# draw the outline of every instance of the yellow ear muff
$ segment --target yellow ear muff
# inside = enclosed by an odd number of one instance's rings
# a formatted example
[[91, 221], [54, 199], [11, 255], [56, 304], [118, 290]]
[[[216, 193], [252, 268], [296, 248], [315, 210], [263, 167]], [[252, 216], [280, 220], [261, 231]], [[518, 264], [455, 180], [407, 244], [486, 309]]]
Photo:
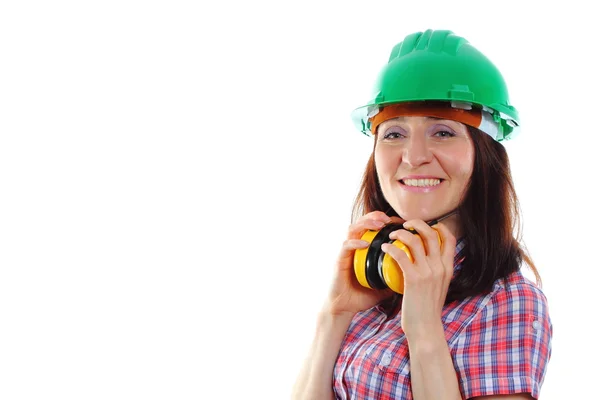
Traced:
[[[368, 288], [372, 288], [369, 284], [366, 277], [366, 259], [369, 249], [369, 248], [359, 249], [355, 250], [354, 259], [354, 268], [355, 274], [359, 283], [363, 286]], [[362, 235], [361, 239], [370, 243], [372, 243], [374, 237], [377, 235], [378, 231], [368, 230]]]

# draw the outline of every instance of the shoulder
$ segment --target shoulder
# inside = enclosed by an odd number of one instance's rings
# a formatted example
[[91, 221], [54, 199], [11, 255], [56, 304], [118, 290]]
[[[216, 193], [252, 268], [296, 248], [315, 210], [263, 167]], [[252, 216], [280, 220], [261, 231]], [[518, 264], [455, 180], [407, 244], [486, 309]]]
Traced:
[[475, 342], [484, 347], [508, 349], [519, 349], [524, 351], [528, 348], [533, 347], [538, 351], [542, 351], [544, 358], [550, 355], [551, 341], [553, 330], [546, 297], [541, 289], [523, 276], [520, 272], [515, 272], [505, 280], [498, 280], [495, 284], [492, 292], [487, 295], [465, 329], [461, 333], [461, 343], [466, 346]]
[[494, 310], [500, 313], [515, 315], [520, 315], [527, 314], [545, 318], [549, 318], [548, 307], [548, 301], [542, 289], [522, 275], [521, 271], [517, 271], [508, 276], [507, 279], [500, 279], [496, 281], [492, 295], [487, 305], [488, 310]]
[[537, 398], [544, 379], [547, 364], [551, 354], [552, 325], [549, 316], [546, 296], [540, 288], [526, 278], [519, 271], [512, 274], [506, 279], [498, 280], [469, 325], [462, 333], [453, 352], [454, 361], [465, 397], [519, 393], [531, 393], [533, 397]]

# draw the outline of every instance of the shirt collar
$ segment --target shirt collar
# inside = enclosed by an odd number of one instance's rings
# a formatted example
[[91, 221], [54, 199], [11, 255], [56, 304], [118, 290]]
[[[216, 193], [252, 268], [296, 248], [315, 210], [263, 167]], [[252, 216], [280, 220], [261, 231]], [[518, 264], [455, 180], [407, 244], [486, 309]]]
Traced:
[[460, 269], [465, 258], [465, 240], [464, 236], [457, 239], [457, 241], [455, 250], [454, 263], [454, 272], [456, 275], [456, 272]]

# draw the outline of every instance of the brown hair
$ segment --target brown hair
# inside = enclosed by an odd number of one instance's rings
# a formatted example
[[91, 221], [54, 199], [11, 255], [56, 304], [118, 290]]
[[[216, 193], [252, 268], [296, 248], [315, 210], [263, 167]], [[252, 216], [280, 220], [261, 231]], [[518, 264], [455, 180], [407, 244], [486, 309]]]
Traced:
[[[538, 285], [541, 286], [541, 278], [525, 246], [521, 244], [521, 225], [520, 209], [512, 178], [508, 156], [504, 146], [476, 128], [468, 127], [475, 149], [475, 157], [472, 175], [458, 210], [465, 243], [463, 253], [465, 257], [460, 270], [451, 282], [445, 303], [460, 300], [472, 295], [489, 293], [497, 279], [505, 279], [512, 273], [519, 270], [523, 260], [534, 273]], [[389, 216], [398, 216], [385, 199], [378, 182], [373, 151], [368, 161], [360, 188], [354, 203], [352, 213], [352, 221], [363, 215], [373, 211], [383, 211]]]

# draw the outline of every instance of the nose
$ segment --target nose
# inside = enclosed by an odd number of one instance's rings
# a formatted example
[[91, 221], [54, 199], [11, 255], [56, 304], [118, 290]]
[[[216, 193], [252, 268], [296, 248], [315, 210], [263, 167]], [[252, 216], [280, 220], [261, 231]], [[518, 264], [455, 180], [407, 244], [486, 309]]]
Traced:
[[409, 165], [414, 167], [430, 162], [432, 159], [432, 154], [431, 150], [428, 145], [425, 135], [419, 134], [414, 134], [409, 137], [405, 143], [403, 154], [403, 161]]

